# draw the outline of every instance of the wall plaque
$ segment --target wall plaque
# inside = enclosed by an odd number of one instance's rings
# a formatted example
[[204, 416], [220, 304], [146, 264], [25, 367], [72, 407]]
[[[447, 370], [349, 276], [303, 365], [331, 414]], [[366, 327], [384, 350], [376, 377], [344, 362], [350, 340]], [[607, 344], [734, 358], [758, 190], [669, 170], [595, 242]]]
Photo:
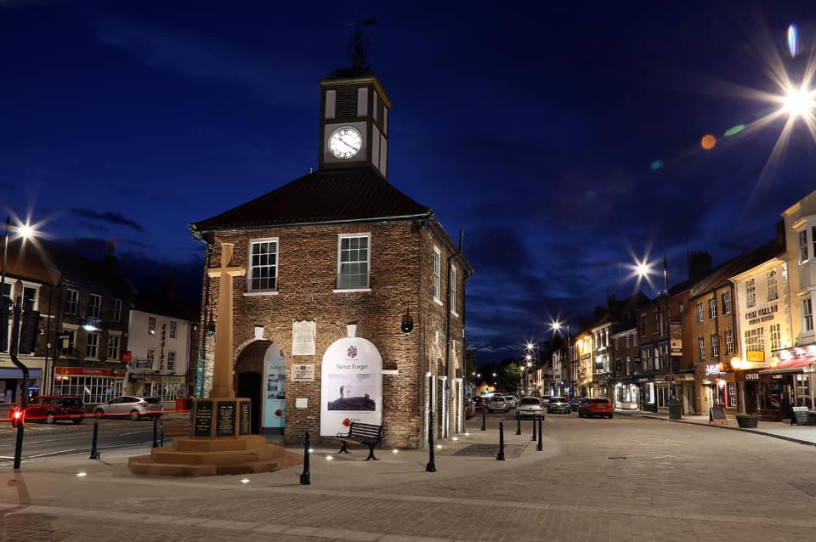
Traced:
[[194, 431], [194, 436], [203, 437], [211, 436], [212, 432], [213, 412], [213, 402], [209, 401], [199, 400], [195, 402]]
[[316, 329], [316, 321], [303, 321], [297, 321], [293, 322], [292, 346], [292, 355], [315, 355]]
[[235, 436], [236, 420], [236, 401], [225, 401], [218, 403], [218, 407], [216, 429], [216, 436]]
[[246, 435], [251, 434], [251, 415], [250, 402], [246, 401], [239, 402], [239, 435]]
[[293, 364], [292, 367], [292, 381], [298, 382], [299, 381], [315, 381], [315, 364]]

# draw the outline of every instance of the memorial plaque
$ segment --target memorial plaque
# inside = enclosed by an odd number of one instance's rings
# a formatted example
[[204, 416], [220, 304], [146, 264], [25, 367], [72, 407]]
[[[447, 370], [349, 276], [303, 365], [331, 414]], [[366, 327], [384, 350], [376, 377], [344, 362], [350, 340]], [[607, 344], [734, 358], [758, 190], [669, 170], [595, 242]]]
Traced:
[[292, 381], [296, 382], [309, 381], [315, 381], [315, 364], [294, 364], [292, 367]]
[[292, 346], [292, 355], [302, 355], [306, 356], [315, 354], [316, 333], [316, 322], [312, 321], [293, 321]]
[[212, 432], [213, 412], [213, 401], [208, 401], [199, 400], [195, 402], [194, 423], [194, 436], [201, 437], [206, 437], [211, 436]]
[[234, 436], [236, 427], [236, 401], [224, 401], [218, 403], [217, 421], [216, 428], [216, 436]]
[[251, 415], [250, 402], [244, 401], [239, 403], [240, 414], [239, 421], [239, 435], [247, 435], [251, 434]]

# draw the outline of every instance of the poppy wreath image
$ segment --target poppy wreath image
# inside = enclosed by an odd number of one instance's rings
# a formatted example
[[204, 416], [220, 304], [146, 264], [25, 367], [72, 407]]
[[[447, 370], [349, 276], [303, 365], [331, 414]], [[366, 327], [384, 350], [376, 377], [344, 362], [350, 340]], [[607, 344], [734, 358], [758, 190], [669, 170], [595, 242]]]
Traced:
[[277, 409], [275, 412], [275, 416], [280, 417], [282, 415], [282, 411], [281, 409]]
[[349, 418], [345, 418], [342, 423], [343, 426], [346, 427], [350, 427], [351, 423], [351, 421]]

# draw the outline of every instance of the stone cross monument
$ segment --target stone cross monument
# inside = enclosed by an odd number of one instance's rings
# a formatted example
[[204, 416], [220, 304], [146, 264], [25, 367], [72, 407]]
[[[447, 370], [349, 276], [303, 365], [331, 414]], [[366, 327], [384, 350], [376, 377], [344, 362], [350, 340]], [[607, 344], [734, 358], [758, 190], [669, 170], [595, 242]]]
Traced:
[[230, 266], [232, 258], [234, 243], [221, 243], [222, 249], [220, 267], [215, 267], [208, 269], [208, 277], [219, 279], [218, 309], [218, 319], [216, 327], [214, 367], [213, 372], [213, 384], [208, 397], [213, 398], [231, 398], [235, 397], [233, 386], [233, 277], [245, 275], [246, 269], [242, 266]]

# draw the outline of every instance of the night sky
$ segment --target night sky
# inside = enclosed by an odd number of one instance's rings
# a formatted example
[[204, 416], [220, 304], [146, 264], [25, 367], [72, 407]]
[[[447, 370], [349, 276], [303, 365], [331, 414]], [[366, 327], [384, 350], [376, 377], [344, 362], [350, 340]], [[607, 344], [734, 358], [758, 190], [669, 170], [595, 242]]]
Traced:
[[[667, 254], [670, 284], [685, 280], [688, 251], [710, 251], [715, 265], [773, 239], [778, 214], [816, 188], [813, 172], [816, 144], [800, 119], [782, 152], [770, 158], [786, 119], [758, 124], [780, 106], [755, 97], [751, 90], [779, 94], [771, 73], [784, 67], [798, 83], [816, 41], [816, 7], [808, 1], [542, 2], [536, 7], [472, 1], [455, 8], [444, 2], [312, 2], [152, 0], [91, 2], [0, 0], [0, 200], [14, 214], [31, 217], [53, 241], [95, 258], [105, 257], [107, 241], [115, 240], [121, 265], [139, 286], [157, 289], [165, 274], [175, 274], [180, 294], [195, 297], [202, 277], [203, 245], [192, 240], [187, 224], [214, 215], [277, 188], [317, 167], [320, 90], [318, 82], [334, 69], [348, 66], [349, 23], [360, 17], [378, 17], [379, 24], [365, 28], [372, 43], [368, 61], [392, 100], [389, 167], [389, 182], [423, 205], [431, 206], [454, 240], [463, 228], [466, 255], [478, 273], [467, 285], [468, 340], [480, 364], [520, 354], [525, 340], [546, 341], [552, 318], [569, 318], [574, 327], [610, 294], [625, 298], [638, 288], [627, 265], [646, 256], [658, 267]], [[785, 35], [791, 22], [798, 24], [801, 52], [791, 59]], [[716, 147], [704, 151], [699, 142], [707, 133], [717, 137]], [[640, 285], [652, 297], [663, 285], [658, 275], [654, 286]], [[723, 133], [741, 123], [749, 128], [727, 138]]]

